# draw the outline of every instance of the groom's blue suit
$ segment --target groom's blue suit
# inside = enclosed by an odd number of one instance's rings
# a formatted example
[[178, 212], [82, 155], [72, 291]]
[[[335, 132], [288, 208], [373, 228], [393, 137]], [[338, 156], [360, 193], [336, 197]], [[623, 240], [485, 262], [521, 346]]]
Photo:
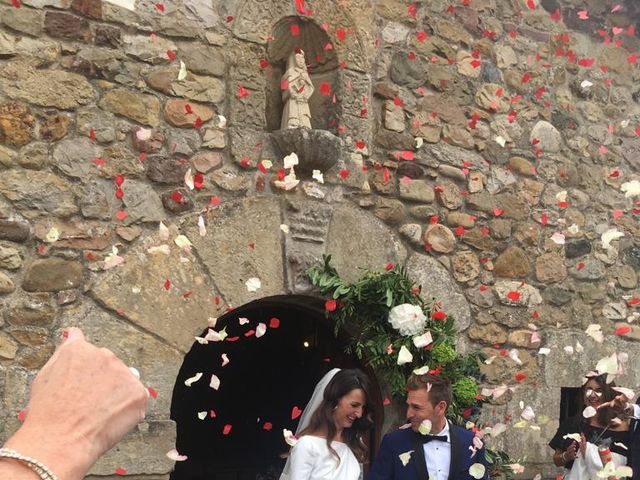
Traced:
[[[428, 480], [429, 476], [428, 467], [424, 454], [423, 443], [419, 434], [408, 428], [389, 433], [383, 439], [369, 474], [366, 480]], [[460, 427], [450, 424], [451, 456], [448, 480], [474, 480], [469, 473], [469, 468], [475, 463], [481, 463], [486, 466], [485, 452], [484, 448], [478, 450], [472, 458], [470, 448], [475, 433]], [[413, 450], [409, 462], [404, 466], [400, 458], [400, 454]], [[489, 478], [487, 469], [484, 480]]]

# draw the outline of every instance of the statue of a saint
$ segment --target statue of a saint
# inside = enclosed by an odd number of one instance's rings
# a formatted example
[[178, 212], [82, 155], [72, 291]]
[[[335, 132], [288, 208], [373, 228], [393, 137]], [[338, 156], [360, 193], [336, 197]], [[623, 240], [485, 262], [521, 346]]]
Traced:
[[297, 48], [289, 57], [287, 61], [287, 69], [282, 78], [286, 85], [286, 89], [282, 89], [282, 98], [284, 103], [284, 107], [281, 124], [281, 129], [302, 127], [311, 128], [311, 116], [308, 101], [314, 92], [314, 88], [307, 70], [305, 61], [304, 52]]

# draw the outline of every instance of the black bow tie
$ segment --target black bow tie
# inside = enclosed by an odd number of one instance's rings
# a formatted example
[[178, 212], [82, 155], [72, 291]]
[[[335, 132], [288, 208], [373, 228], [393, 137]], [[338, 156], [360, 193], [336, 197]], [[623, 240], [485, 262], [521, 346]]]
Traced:
[[425, 444], [432, 441], [438, 441], [447, 442], [449, 438], [445, 435], [440, 436], [436, 435], [420, 435], [423, 444]]

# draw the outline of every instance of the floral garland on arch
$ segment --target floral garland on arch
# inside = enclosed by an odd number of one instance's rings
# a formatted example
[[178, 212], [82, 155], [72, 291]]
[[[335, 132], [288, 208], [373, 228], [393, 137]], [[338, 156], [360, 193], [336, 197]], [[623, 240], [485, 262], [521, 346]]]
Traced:
[[[366, 271], [359, 280], [350, 284], [344, 281], [332, 265], [330, 256], [324, 256], [324, 265], [311, 267], [307, 272], [311, 284], [318, 288], [326, 300], [325, 307], [326, 315], [334, 321], [336, 335], [342, 327], [351, 334], [351, 342], [347, 348], [347, 353], [353, 353], [371, 367], [382, 374], [389, 383], [392, 396], [405, 396], [405, 381], [412, 372], [437, 374], [451, 381], [453, 398], [448, 410], [448, 416], [455, 424], [462, 425], [477, 421], [483, 401], [478, 384], [480, 373], [479, 365], [484, 359], [481, 353], [473, 352], [463, 355], [456, 351], [454, 318], [441, 309], [436, 301], [426, 303], [421, 296], [421, 287], [416, 287], [402, 266], [388, 264], [385, 270], [380, 272]], [[521, 465], [512, 461], [506, 452], [486, 449], [491, 478], [513, 478], [514, 470]]]

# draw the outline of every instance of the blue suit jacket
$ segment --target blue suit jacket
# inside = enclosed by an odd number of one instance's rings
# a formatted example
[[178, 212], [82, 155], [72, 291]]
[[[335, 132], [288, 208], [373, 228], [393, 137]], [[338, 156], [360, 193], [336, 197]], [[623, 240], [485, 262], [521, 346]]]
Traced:
[[[384, 436], [378, 453], [375, 458], [367, 480], [429, 480], [428, 466], [425, 460], [423, 444], [418, 434], [409, 428], [395, 431]], [[469, 473], [469, 467], [475, 463], [482, 463], [486, 466], [485, 450], [480, 448], [471, 459], [471, 452], [469, 448], [472, 444], [474, 433], [450, 423], [451, 456], [449, 480], [474, 480]], [[413, 452], [406, 466], [402, 464], [399, 455], [411, 450]], [[487, 469], [484, 480], [489, 478]]]

